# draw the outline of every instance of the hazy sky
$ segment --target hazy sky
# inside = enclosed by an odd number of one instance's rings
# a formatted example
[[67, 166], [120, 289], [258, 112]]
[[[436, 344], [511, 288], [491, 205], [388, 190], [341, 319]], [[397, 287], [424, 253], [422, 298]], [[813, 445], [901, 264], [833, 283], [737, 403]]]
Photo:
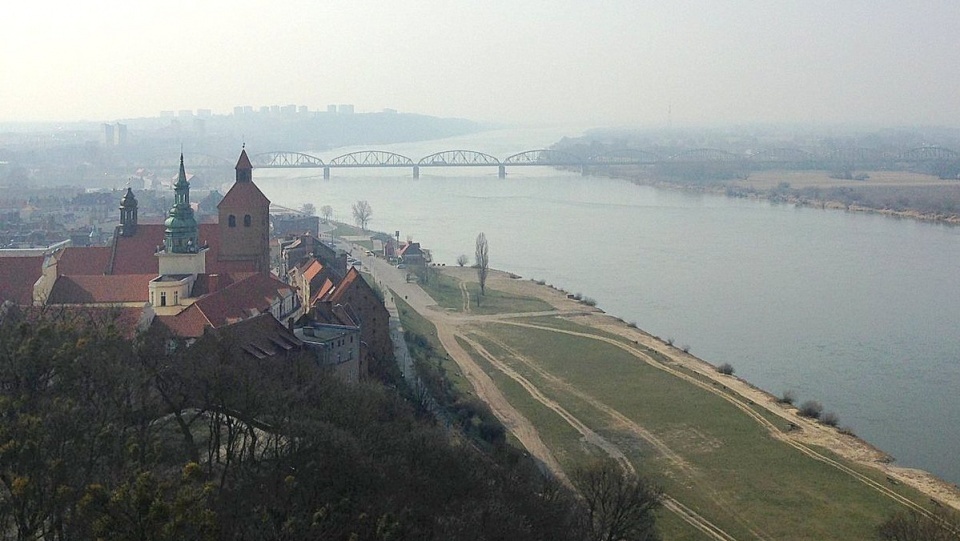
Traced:
[[771, 122], [960, 125], [960, 1], [856, 0], [645, 2], [637, 0], [317, 1], [37, 1], [7, 0], [0, 15], [0, 121], [43, 120], [108, 120], [158, 115], [159, 111], [204, 108], [227, 114], [236, 105], [298, 104], [320, 109], [331, 103], [354, 103], [358, 112], [385, 109], [515, 123], [646, 125]]

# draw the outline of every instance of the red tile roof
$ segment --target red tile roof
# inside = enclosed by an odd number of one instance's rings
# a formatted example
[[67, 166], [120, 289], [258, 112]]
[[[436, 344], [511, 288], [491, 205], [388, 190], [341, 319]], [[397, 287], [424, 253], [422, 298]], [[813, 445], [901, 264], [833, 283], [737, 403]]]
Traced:
[[316, 259], [312, 259], [306, 266], [306, 268], [301, 269], [301, 274], [306, 282], [310, 283], [314, 278], [324, 270], [324, 266]]
[[350, 267], [345, 277], [340, 282], [328, 297], [322, 300], [327, 301], [337, 304], [342, 302], [343, 298], [350, 289], [358, 280], [362, 281], [363, 280], [356, 268], [357, 267]]
[[240, 281], [256, 273], [224, 273], [220, 274], [212, 273], [197, 275], [191, 294], [192, 297], [198, 297], [212, 293], [224, 288], [238, 281]]
[[289, 352], [301, 351], [304, 343], [290, 331], [269, 314], [262, 314], [218, 329], [215, 334], [222, 340], [246, 354], [259, 360], [283, 356]]
[[[131, 237], [116, 236], [110, 274], [138, 274], [159, 273], [158, 258], [155, 254], [156, 248], [163, 245], [164, 224], [139, 224], [135, 235]], [[247, 261], [218, 261], [220, 245], [219, 226], [216, 222], [199, 224], [199, 240], [201, 244], [206, 243], [209, 247], [206, 258], [206, 272], [212, 274], [218, 274], [236, 272], [255, 272], [255, 262]]]
[[244, 148], [242, 150], [237, 163], [234, 169], [252, 169], [252, 165]]
[[57, 275], [102, 275], [108, 272], [113, 247], [65, 247], [59, 255], [57, 267]]
[[202, 311], [195, 309], [191, 306], [177, 315], [167, 316], [158, 315], [154, 320], [154, 324], [165, 329], [175, 336], [197, 338], [203, 335], [204, 328], [213, 326], [211, 322], [207, 320]]
[[204, 327], [209, 326], [217, 328], [249, 318], [259, 313], [269, 312], [272, 303], [285, 292], [289, 295], [295, 294], [294, 288], [265, 273], [258, 273], [231, 284], [199, 299], [176, 316], [160, 317], [162, 323], [175, 334], [184, 337], [198, 337], [202, 335]]
[[0, 303], [9, 300], [22, 305], [30, 305], [33, 301], [33, 288], [35, 283], [41, 277], [44, 255], [32, 256], [0, 257]]
[[149, 282], [157, 276], [154, 274], [136, 274], [132, 275], [92, 275], [58, 276], [47, 299], [47, 304], [113, 304], [118, 303], [141, 302], [146, 303], [149, 299]]
[[235, 182], [227, 193], [218, 205], [218, 209], [252, 209], [264, 205], [269, 207], [270, 201], [253, 182]]
[[315, 292], [309, 300], [309, 305], [312, 306], [318, 300], [322, 298], [334, 288], [335, 284], [327, 277], [319, 287], [317, 287]]

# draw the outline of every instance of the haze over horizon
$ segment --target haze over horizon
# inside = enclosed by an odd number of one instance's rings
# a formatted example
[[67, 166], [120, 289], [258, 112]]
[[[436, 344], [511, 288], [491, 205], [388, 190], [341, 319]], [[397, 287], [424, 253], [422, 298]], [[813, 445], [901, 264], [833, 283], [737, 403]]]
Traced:
[[616, 0], [597, 4], [578, 0], [457, 2], [407, 1], [385, 5], [374, 1], [287, 2], [282, 5], [256, 0], [237, 2], [127, 2], [108, 0], [99, 3], [21, 2], [7, 7], [4, 33], [0, 33], [0, 122], [110, 120], [158, 115], [161, 110], [208, 109], [223, 115], [237, 105], [307, 105], [313, 110], [340, 103], [354, 104], [359, 113], [391, 108], [404, 112], [517, 124], [676, 125], [775, 123], [894, 125], [960, 125], [960, 63], [959, 2], [939, 1], [762, 2], [745, 0], [656, 3]]

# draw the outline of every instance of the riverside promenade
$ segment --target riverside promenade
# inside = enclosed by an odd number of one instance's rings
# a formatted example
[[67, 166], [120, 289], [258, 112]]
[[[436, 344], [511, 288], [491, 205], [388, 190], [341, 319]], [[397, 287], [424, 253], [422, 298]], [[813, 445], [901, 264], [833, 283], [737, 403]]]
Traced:
[[383, 294], [385, 306], [390, 316], [389, 327], [395, 358], [404, 379], [409, 387], [419, 396], [423, 396], [428, 409], [442, 421], [447, 420], [432, 396], [428, 395], [417, 373], [407, 346], [398, 308], [394, 296], [399, 295], [419, 312], [430, 306], [436, 306], [435, 301], [415, 283], [407, 283], [406, 278], [407, 274], [404, 270], [395, 268], [383, 259], [368, 255], [363, 247], [351, 244], [349, 251], [360, 259], [363, 270], [370, 275]]

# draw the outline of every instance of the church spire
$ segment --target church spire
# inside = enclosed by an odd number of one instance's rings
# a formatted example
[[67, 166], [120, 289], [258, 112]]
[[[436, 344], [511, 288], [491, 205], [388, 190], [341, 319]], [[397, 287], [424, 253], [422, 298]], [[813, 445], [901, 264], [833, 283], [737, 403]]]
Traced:
[[186, 178], [183, 155], [181, 151], [180, 161], [179, 176], [175, 186], [175, 202], [169, 213], [165, 225], [164, 246], [167, 253], [195, 253], [198, 249], [198, 227], [189, 198], [189, 183]]
[[130, 187], [128, 187], [126, 193], [122, 199], [119, 207], [120, 213], [120, 234], [127, 237], [134, 236], [136, 232], [137, 225], [138, 203]]
[[245, 150], [245, 143], [236, 166], [236, 182], [252, 182], [252, 165]]

